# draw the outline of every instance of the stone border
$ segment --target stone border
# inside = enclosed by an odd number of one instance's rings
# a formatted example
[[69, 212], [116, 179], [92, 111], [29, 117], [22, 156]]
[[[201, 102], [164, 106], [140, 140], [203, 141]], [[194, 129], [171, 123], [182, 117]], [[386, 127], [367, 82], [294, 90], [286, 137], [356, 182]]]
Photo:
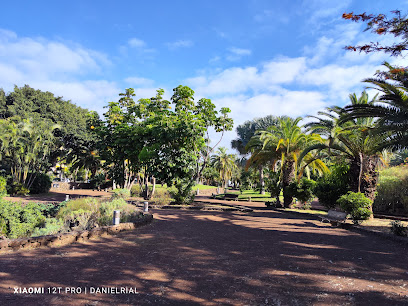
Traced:
[[62, 246], [77, 242], [82, 242], [103, 236], [116, 234], [120, 232], [137, 228], [152, 222], [153, 218], [153, 214], [145, 214], [142, 218], [134, 222], [122, 223], [118, 225], [105, 226], [83, 231], [77, 231], [52, 235], [33, 237], [0, 240], [0, 252], [14, 251], [22, 249], [31, 249], [43, 247], [51, 247]]

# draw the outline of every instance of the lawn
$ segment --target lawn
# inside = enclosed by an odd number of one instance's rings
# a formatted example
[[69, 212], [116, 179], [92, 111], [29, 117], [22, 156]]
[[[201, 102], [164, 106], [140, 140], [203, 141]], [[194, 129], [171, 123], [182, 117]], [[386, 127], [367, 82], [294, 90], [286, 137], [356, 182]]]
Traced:
[[[228, 190], [227, 193], [233, 194], [237, 194], [239, 195], [238, 200], [241, 201], [248, 201], [250, 197], [252, 202], [261, 202], [274, 201], [277, 199], [274, 197], [272, 198], [269, 192], [265, 192], [264, 196], [257, 191], [251, 190], [245, 190], [241, 195], [241, 191], [234, 191]], [[222, 194], [217, 196], [217, 197], [222, 198]], [[283, 197], [281, 195], [281, 201], [283, 201]]]

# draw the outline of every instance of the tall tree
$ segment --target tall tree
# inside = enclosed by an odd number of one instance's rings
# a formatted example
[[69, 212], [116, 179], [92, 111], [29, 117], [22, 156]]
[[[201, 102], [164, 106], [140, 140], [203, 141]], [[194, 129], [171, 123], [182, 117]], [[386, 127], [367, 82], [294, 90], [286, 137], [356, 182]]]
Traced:
[[[380, 160], [383, 144], [389, 136], [385, 134], [379, 135], [374, 132], [378, 125], [378, 121], [372, 118], [367, 117], [353, 118], [355, 119], [341, 117], [345, 110], [336, 106], [335, 108], [329, 108], [327, 113], [323, 113], [326, 118], [321, 118], [317, 117], [318, 121], [309, 123], [306, 126], [310, 132], [319, 132], [325, 135], [329, 134], [334, 135], [332, 139], [325, 144], [316, 145], [313, 149], [320, 148], [330, 149], [330, 155], [346, 157], [350, 164], [350, 169], [349, 173], [350, 181], [350, 190], [356, 192], [362, 192], [368, 197], [373, 200], [375, 196], [378, 174], [376, 169]], [[370, 100], [365, 92], [357, 99], [355, 94], [350, 95], [350, 100], [353, 106], [364, 105], [374, 105], [377, 100], [377, 96]], [[326, 125], [327, 129], [321, 127]]]
[[302, 159], [301, 154], [306, 148], [322, 142], [321, 136], [315, 134], [307, 135], [302, 132], [301, 128], [298, 124], [302, 117], [294, 119], [287, 117], [280, 119], [278, 125], [270, 127], [266, 130], [258, 131], [254, 139], [262, 143], [262, 148], [258, 153], [261, 159], [267, 160], [268, 158], [275, 164], [279, 158], [281, 161], [281, 182], [284, 195], [284, 207], [290, 207], [293, 199], [287, 192], [287, 188], [292, 181], [296, 179], [296, 173], [303, 172], [306, 167], [314, 165], [321, 170], [326, 170], [318, 155], [303, 155], [309, 159], [302, 169], [301, 165]]
[[228, 187], [228, 182], [232, 177], [234, 170], [238, 167], [235, 163], [236, 159], [236, 156], [232, 154], [228, 154], [226, 148], [222, 147], [221, 147], [217, 150], [216, 154], [211, 157], [211, 162], [215, 169], [218, 171], [224, 187]]
[[[253, 157], [257, 156], [256, 161], [254, 157], [250, 163], [258, 168], [259, 173], [260, 189], [260, 194], [265, 194], [264, 183], [264, 163], [259, 162], [260, 157], [259, 144], [257, 141], [252, 141], [251, 145], [248, 145], [252, 138], [255, 134], [257, 130], [265, 130], [269, 127], [277, 125], [279, 121], [278, 117], [270, 115], [248, 121], [247, 121], [237, 127], [236, 130], [238, 137], [231, 141], [231, 147], [239, 152], [240, 155], [244, 156], [251, 151]], [[254, 154], [255, 151], [259, 154]]]

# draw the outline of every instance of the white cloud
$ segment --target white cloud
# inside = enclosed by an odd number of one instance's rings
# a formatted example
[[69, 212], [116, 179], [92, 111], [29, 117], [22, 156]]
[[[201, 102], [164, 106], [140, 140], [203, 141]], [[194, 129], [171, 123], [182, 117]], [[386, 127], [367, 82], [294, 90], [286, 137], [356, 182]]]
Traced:
[[194, 45], [193, 41], [189, 40], [178, 40], [178, 41], [166, 43], [166, 47], [167, 46], [169, 50], [175, 50], [181, 48], [188, 48], [193, 46]]
[[0, 29], [0, 84], [7, 91], [12, 91], [15, 85], [20, 86], [29, 85], [33, 88], [52, 92], [57, 96], [63, 96], [63, 98], [83, 107], [103, 112], [102, 107], [112, 100], [117, 100], [119, 89], [115, 82], [99, 79], [98, 76], [106, 67], [110, 67], [111, 63], [105, 54], [85, 48], [79, 45], [65, 43], [58, 41], [53, 41], [41, 38], [18, 37], [17, 33]]
[[128, 40], [128, 44], [130, 47], [137, 48], [143, 48], [147, 45], [146, 44], [143, 40], [136, 38], [132, 38]]
[[237, 61], [241, 59], [242, 57], [251, 55], [252, 51], [248, 49], [236, 48], [237, 47], [232, 47], [228, 49], [229, 54], [225, 58], [229, 61]]
[[145, 59], [152, 59], [152, 55], [154, 55], [157, 51], [153, 48], [149, 48], [146, 42], [138, 38], [134, 37], [128, 40], [126, 44], [119, 47], [119, 52], [120, 52], [122, 56], [127, 56], [130, 54], [134, 54], [134, 53], [138, 54], [141, 58], [142, 60]]

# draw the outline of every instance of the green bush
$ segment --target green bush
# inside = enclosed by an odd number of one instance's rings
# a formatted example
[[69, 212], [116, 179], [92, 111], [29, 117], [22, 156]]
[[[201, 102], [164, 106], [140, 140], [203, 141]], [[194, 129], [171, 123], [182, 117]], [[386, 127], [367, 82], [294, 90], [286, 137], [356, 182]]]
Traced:
[[142, 191], [143, 193], [141, 186], [138, 184], [134, 184], [131, 188], [130, 193], [132, 197], [141, 197], [143, 196]]
[[342, 196], [337, 200], [337, 204], [347, 213], [351, 215], [354, 223], [358, 223], [361, 220], [365, 220], [369, 219], [372, 213], [370, 209], [372, 204], [372, 201], [366, 197], [363, 193], [348, 192], [348, 193]]
[[391, 232], [396, 235], [399, 236], [407, 236], [408, 232], [408, 227], [405, 227], [399, 220], [397, 221], [393, 221], [390, 223], [391, 227]]
[[408, 214], [408, 165], [402, 165], [397, 167], [391, 167], [380, 171], [377, 189], [377, 195], [373, 204], [373, 210], [376, 212], [381, 212], [405, 215]]
[[67, 202], [63, 201], [65, 202], [63, 202], [56, 204], [46, 204], [42, 203], [38, 204], [39, 208], [44, 216], [48, 218], [51, 218], [56, 217], [57, 214], [61, 208], [65, 206]]
[[155, 192], [154, 196], [153, 194], [153, 199], [156, 205], [162, 205], [160, 206], [167, 205], [172, 201], [172, 199], [170, 193], [165, 189], [156, 189]]
[[279, 201], [280, 203], [279, 197], [281, 193], [282, 187], [281, 189], [280, 177], [280, 173], [278, 172], [273, 172], [271, 171], [268, 176], [265, 180], [265, 190], [270, 193], [272, 198], [276, 198], [276, 204], [279, 208], [280, 205]]
[[7, 236], [9, 238], [16, 238], [30, 236], [36, 227], [42, 226], [45, 222], [45, 218], [42, 214], [40, 209], [38, 205], [34, 203], [29, 203], [27, 204], [11, 202], [0, 200], [0, 234]]
[[48, 235], [54, 235], [64, 231], [65, 228], [62, 220], [54, 218], [47, 218], [45, 221], [43, 226], [35, 228], [30, 237], [34, 237]]
[[175, 203], [178, 204], [189, 204], [194, 201], [195, 195], [195, 194], [192, 190], [193, 184], [194, 186], [194, 181], [189, 179], [185, 179], [183, 180], [178, 180], [173, 187], [169, 189], [169, 192], [173, 198]]
[[52, 181], [48, 175], [44, 173], [38, 173], [35, 178], [30, 188], [30, 194], [37, 194], [44, 193], [48, 193], [51, 187]]
[[96, 198], [80, 198], [67, 202], [66, 206], [62, 207], [58, 213], [57, 218], [63, 221], [65, 228], [72, 230], [76, 229], [85, 230], [98, 226], [111, 225], [113, 218], [113, 210], [121, 210], [121, 222], [127, 222], [130, 220], [140, 217], [140, 211], [133, 205], [129, 204], [123, 199], [119, 198], [108, 201], [102, 201]]
[[7, 193], [11, 195], [26, 195], [31, 191], [22, 184], [17, 182], [13, 182], [9, 185], [7, 185]]
[[313, 192], [318, 199], [320, 203], [329, 209], [335, 207], [337, 200], [349, 190], [349, 180], [348, 175], [349, 167], [346, 163], [341, 163], [330, 167], [331, 172], [318, 179], [317, 179]]
[[3, 177], [0, 176], [0, 198], [6, 195], [7, 193], [7, 179]]
[[105, 182], [105, 174], [101, 173], [98, 174], [91, 178], [90, 183], [90, 188], [95, 189], [101, 189]]
[[116, 199], [120, 198], [121, 199], [125, 199], [129, 197], [130, 197], [130, 190], [128, 189], [115, 189], [113, 190], [112, 199]]
[[287, 186], [287, 191], [290, 196], [293, 197], [297, 198], [300, 202], [305, 203], [310, 202], [313, 198], [313, 190], [315, 186], [315, 181], [307, 179], [308, 178], [302, 178], [299, 183], [294, 181], [295, 182], [290, 183], [288, 187]]

